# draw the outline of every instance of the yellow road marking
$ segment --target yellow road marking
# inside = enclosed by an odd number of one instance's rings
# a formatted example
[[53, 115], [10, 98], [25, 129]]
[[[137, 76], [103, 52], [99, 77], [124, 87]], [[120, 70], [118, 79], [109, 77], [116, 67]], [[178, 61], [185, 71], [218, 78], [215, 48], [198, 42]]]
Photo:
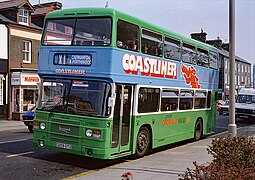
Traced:
[[[209, 136], [209, 138], [213, 138], [220, 135], [228, 133], [228, 131], [223, 131], [223, 132], [215, 134], [211, 136]], [[237, 128], [237, 130], [239, 130], [244, 128], [246, 127], [241, 127]]]
[[62, 179], [63, 180], [69, 180], [79, 177], [87, 175], [95, 172], [99, 170], [97, 168], [96, 170], [92, 170], [85, 172], [75, 175]]
[[93, 170], [88, 171], [78, 174], [72, 176], [62, 179], [63, 180], [69, 180], [79, 177], [87, 175], [98, 171], [101, 170], [112, 168], [118, 165], [124, 164], [128, 162], [130, 162], [133, 160], [124, 160], [126, 161], [122, 162], [109, 166], [104, 168], [100, 168]]
[[8, 155], [7, 158], [15, 157], [25, 155], [34, 153], [34, 151], [29, 151], [31, 152], [27, 152], [16, 154]]
[[[83, 176], [96, 172], [100, 170], [108, 169], [121, 164], [125, 164], [125, 163], [133, 161], [134, 160], [126, 160], [123, 162], [119, 163], [103, 168], [99, 169], [101, 168], [97, 169], [88, 171], [78, 174], [62, 179], [63, 180], [69, 180]], [[157, 152], [155, 152], [152, 154], [147, 155], [142, 158], [146, 158], [154, 155], [157, 154], [161, 153], [161, 151]], [[218, 135], [220, 135], [228, 132], [229, 131], [225, 131], [217, 134], [213, 134], [215, 135], [209, 136], [212, 138]], [[245, 127], [240, 127], [238, 128], [236, 129], [238, 130], [243, 128]]]

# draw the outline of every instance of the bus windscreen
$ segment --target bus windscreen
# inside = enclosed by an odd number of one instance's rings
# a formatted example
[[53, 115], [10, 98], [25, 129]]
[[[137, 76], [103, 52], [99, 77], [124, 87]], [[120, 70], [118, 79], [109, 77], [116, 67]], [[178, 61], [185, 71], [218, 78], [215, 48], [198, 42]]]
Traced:
[[111, 18], [87, 18], [85, 19], [51, 19], [47, 21], [44, 32], [42, 44], [45, 45], [57, 45], [66, 46], [70, 45], [79, 46], [106, 46], [110, 45], [111, 41]]

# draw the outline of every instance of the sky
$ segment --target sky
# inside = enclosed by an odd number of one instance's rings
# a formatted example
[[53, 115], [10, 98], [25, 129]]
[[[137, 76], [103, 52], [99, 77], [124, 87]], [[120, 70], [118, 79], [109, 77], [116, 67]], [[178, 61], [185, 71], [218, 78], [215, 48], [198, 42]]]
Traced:
[[[202, 27], [202, 30], [207, 33], [207, 39], [217, 39], [218, 36], [224, 42], [229, 42], [229, 0], [158, 0], [154, 1], [150, 0], [54, 0], [62, 3], [63, 9], [81, 7], [105, 7], [108, 1], [108, 7], [128, 14], [151, 23], [165, 28], [171, 31], [190, 37], [190, 34], [196, 32], [200, 32]], [[255, 9], [254, 11], [255, 4], [255, 0], [235, 0], [235, 49], [236, 55], [244, 59], [252, 64], [255, 64]], [[30, 0], [30, 4], [34, 4], [51, 2], [53, 0]]]

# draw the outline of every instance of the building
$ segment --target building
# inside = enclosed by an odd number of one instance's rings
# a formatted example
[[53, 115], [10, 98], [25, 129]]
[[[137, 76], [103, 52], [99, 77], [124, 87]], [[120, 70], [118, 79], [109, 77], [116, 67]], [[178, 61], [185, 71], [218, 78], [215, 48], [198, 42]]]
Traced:
[[39, 77], [37, 72], [38, 64], [38, 57], [42, 28], [46, 14], [51, 11], [62, 8], [62, 4], [58, 2], [54, 2], [32, 6], [28, 0], [11, 0], [0, 2], [0, 53], [1, 51], [0, 60], [0, 110], [1, 114], [0, 118], [7, 119], [5, 118], [17, 120], [21, 119], [22, 114], [35, 104], [38, 94], [37, 85], [39, 82]]
[[[191, 38], [201, 41], [216, 47], [219, 49], [220, 68], [219, 79], [219, 83], [218, 87], [219, 87], [218, 95], [219, 95], [218, 99], [222, 99], [225, 100], [229, 98], [229, 90], [230, 78], [229, 73], [230, 75], [229, 56], [229, 43], [223, 43], [221, 39], [219, 38], [218, 38], [214, 40], [206, 40], [206, 35], [207, 35], [202, 29], [200, 33], [193, 33], [191, 34]], [[235, 86], [236, 92], [237, 94], [241, 87], [250, 87], [252, 86], [251, 81], [251, 63], [250, 63], [246, 60], [237, 56], [235, 56]]]

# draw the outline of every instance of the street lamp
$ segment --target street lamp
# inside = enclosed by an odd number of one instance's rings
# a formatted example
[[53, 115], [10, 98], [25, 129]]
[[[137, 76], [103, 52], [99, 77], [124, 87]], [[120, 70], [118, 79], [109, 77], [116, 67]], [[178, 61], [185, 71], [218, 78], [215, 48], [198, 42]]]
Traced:
[[230, 99], [229, 112], [229, 117], [228, 132], [228, 136], [231, 137], [235, 137], [237, 134], [237, 128], [235, 122], [235, 0], [229, 0], [229, 43], [230, 47], [229, 51], [230, 67], [230, 82], [229, 95]]

